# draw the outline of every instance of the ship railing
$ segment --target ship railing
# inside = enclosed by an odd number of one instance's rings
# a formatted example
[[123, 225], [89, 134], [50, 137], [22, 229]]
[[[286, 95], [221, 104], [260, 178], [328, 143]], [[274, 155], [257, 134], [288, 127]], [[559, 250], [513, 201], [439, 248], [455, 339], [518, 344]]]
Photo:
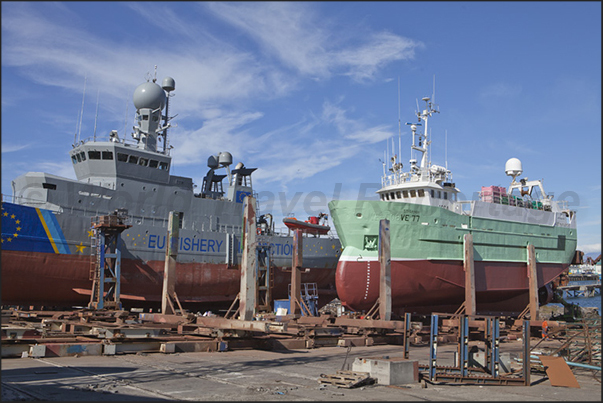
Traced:
[[[486, 194], [483, 192], [479, 192], [480, 200], [489, 203], [506, 205], [544, 211], [552, 211], [551, 201], [541, 198], [530, 200], [526, 200], [518, 196], [503, 194]], [[564, 202], [568, 201], [561, 201]]]
[[408, 182], [410, 177], [408, 173], [402, 172], [395, 172], [397, 173], [390, 174], [383, 176], [381, 181], [382, 183], [382, 187], [385, 187], [393, 185], [398, 185], [403, 183]]
[[[126, 147], [134, 147], [138, 148], [139, 144], [138, 141], [132, 139], [128, 139], [124, 137], [124, 138], [114, 142], [122, 145]], [[85, 144], [89, 142], [106, 141], [112, 141], [110, 140], [98, 140], [93, 137], [89, 137], [79, 141], [76, 146]], [[158, 146], [156, 153], [170, 156], [170, 149], [168, 148], [165, 150], [160, 150]]]
[[473, 215], [474, 205], [475, 207], [475, 201], [471, 200], [461, 200], [454, 203], [454, 209], [456, 213], [466, 215]]
[[8, 195], [2, 194], [2, 201], [30, 207], [47, 209], [56, 213], [63, 213], [63, 207], [60, 206], [42, 199], [37, 199], [29, 198], [21, 196]]

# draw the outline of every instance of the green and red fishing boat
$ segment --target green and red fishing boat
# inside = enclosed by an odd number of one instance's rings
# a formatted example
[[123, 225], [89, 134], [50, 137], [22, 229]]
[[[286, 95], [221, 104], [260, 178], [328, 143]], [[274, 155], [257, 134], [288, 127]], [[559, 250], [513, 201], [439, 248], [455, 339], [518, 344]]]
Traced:
[[[378, 237], [380, 220], [389, 219], [391, 264], [391, 291], [393, 312], [454, 312], [464, 301], [465, 283], [464, 260], [464, 234], [472, 234], [477, 314], [516, 314], [523, 311], [529, 302], [528, 255], [528, 245], [533, 245], [535, 250], [540, 304], [551, 302], [560, 275], [568, 270], [574, 256], [577, 243], [576, 212], [569, 209], [566, 201], [553, 201], [553, 195], [546, 195], [541, 180], [517, 179], [522, 172], [522, 163], [516, 158], [508, 159], [505, 168], [506, 174], [513, 178], [508, 188], [493, 186], [482, 187], [479, 200], [460, 200], [460, 193], [447, 167], [432, 164], [428, 159], [429, 135], [427, 126], [430, 118], [440, 111], [429, 97], [425, 97], [426, 109], [417, 112], [418, 122], [409, 125], [412, 131], [410, 168], [405, 173], [395, 154], [389, 161], [392, 166], [387, 169], [385, 162], [379, 200], [334, 200], [329, 203], [330, 214], [343, 247], [336, 271], [336, 290], [344, 306], [357, 311], [369, 311], [379, 297], [380, 264], [378, 258]], [[419, 161], [412, 157], [418, 153]]]

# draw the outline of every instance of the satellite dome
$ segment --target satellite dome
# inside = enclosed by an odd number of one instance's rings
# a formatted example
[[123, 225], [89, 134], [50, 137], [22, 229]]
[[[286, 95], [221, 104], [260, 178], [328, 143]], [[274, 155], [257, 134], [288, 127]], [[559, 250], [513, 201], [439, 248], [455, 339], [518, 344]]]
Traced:
[[138, 86], [134, 92], [133, 99], [136, 109], [163, 109], [166, 103], [166, 96], [164, 90], [157, 84], [151, 82], [147, 82]]
[[169, 77], [165, 77], [162, 82], [162, 87], [164, 90], [169, 92], [174, 90], [175, 88], [175, 80], [171, 77], [167, 76]]
[[218, 158], [218, 156], [211, 155], [208, 159], [208, 164], [207, 162], [208, 167], [213, 168], [215, 168], [214, 169], [219, 167]]
[[521, 161], [519, 159], [515, 158], [511, 158], [506, 162], [505, 167], [505, 169], [506, 175], [515, 177], [519, 175], [523, 172], [522, 167]]
[[232, 157], [231, 153], [227, 152], [220, 152], [218, 156], [219, 158], [219, 163], [224, 166], [228, 166], [232, 164]]

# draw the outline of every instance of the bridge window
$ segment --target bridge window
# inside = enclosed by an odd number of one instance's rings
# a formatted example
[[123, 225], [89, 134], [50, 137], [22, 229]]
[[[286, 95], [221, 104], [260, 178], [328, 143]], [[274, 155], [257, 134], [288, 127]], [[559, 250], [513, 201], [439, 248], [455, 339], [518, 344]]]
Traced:
[[403, 195], [404, 198], [408, 198], [409, 196], [408, 191], [406, 190], [404, 190], [402, 191]]
[[86, 159], [85, 151], [84, 153], [83, 151], [80, 153], [82, 161], [85, 161]]
[[395, 196], [394, 192], [391, 192], [390, 195], [391, 200], [395, 200]]
[[418, 197], [423, 197], [425, 196], [424, 189], [419, 189], [418, 192]]
[[433, 189], [430, 190], [431, 196], [433, 198], [435, 198], [435, 193]]
[[113, 152], [111, 151], [102, 151], [102, 159], [105, 160], [113, 160]]
[[395, 193], [397, 194], [397, 198], [400, 199], [401, 199], [401, 193], [402, 192], [398, 191]]
[[138, 160], [138, 157], [133, 155], [130, 155], [128, 161], [130, 163], [137, 164]]
[[73, 155], [71, 156], [72, 160], [72, 163], [75, 164], [77, 163], [77, 159], [76, 159], [75, 155]]
[[410, 189], [410, 195], [412, 198], [416, 197], [416, 190], [412, 189], [411, 191]]
[[167, 171], [169, 167], [168, 163], [164, 162], [160, 162], [159, 165], [159, 169]]
[[138, 162], [139, 165], [146, 166], [148, 162], [148, 159], [141, 157]]
[[89, 159], [94, 160], [99, 160], [101, 159], [101, 155], [100, 151], [89, 151], [88, 153]]
[[158, 161], [156, 160], [150, 160], [149, 163], [149, 167], [153, 168], [157, 168], [158, 166]]
[[442, 192], [444, 193], [444, 199], [447, 200], [448, 198], [448, 192], [444, 191], [446, 192]]
[[118, 161], [123, 162], [127, 162], [128, 160], [128, 155], [123, 153], [117, 153], [117, 157]]

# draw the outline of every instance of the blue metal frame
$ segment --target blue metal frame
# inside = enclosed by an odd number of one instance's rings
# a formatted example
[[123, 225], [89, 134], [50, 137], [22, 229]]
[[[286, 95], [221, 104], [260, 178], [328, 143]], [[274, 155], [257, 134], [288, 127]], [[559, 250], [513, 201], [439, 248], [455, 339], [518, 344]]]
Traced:
[[500, 366], [499, 345], [499, 318], [494, 316], [489, 322], [490, 329], [489, 330], [491, 342], [490, 354], [490, 372], [493, 377], [499, 377]]
[[468, 346], [469, 342], [469, 330], [468, 323], [469, 321], [467, 316], [463, 315], [459, 317], [459, 331], [460, 335], [459, 346], [459, 358], [460, 360], [459, 365], [462, 377], [468, 376], [468, 367], [469, 355], [468, 357], [469, 350]]
[[410, 331], [411, 325], [411, 314], [406, 312], [405, 316], [405, 320], [404, 341], [404, 358], [407, 359], [409, 358]]
[[429, 381], [435, 381], [437, 367], [436, 362], [437, 345], [438, 327], [438, 314], [432, 314], [431, 317], [430, 340], [430, 349], [429, 372]]

